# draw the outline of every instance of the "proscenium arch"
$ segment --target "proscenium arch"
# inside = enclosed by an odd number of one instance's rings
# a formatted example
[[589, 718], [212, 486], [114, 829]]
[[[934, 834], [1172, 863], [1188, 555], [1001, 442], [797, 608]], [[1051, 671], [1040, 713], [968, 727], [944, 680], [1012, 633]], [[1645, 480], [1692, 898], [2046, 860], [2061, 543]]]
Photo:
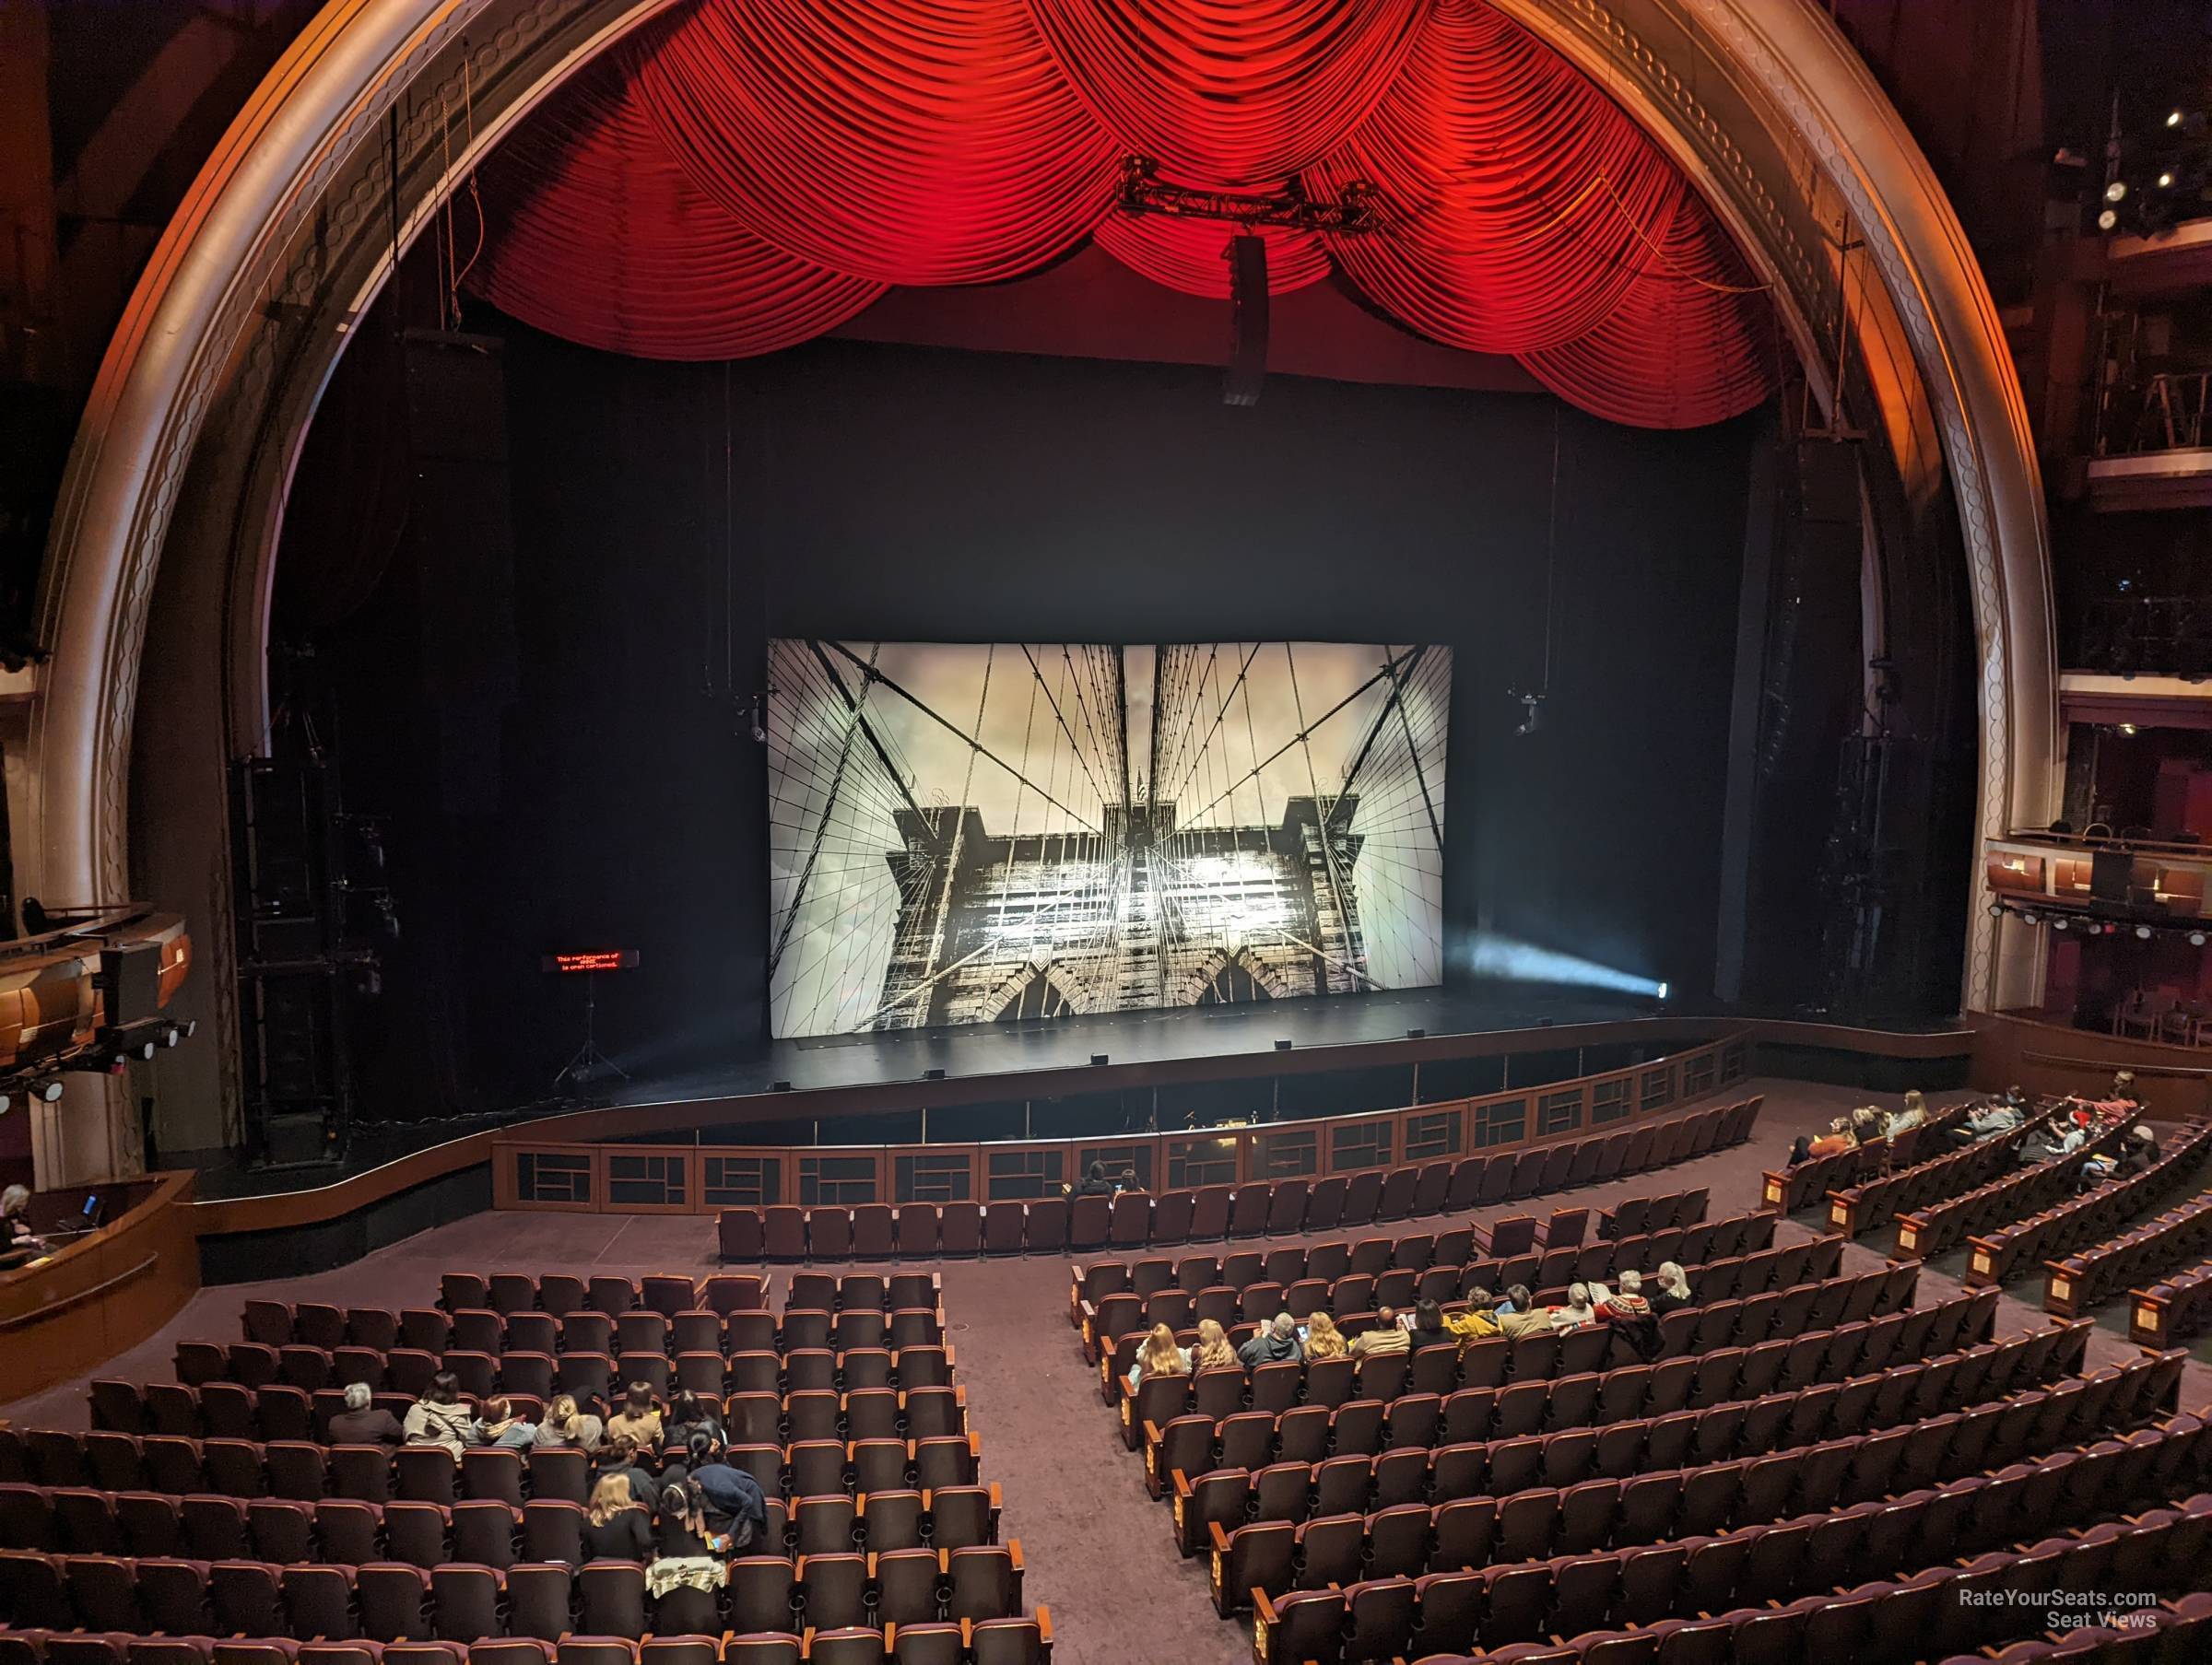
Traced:
[[[483, 151], [579, 67], [673, 0], [329, 0], [249, 100], [168, 227], [110, 345], [70, 456], [41, 580], [41, 641], [51, 651], [30, 713], [15, 848], [18, 892], [65, 904], [113, 900], [138, 887], [188, 911], [206, 953], [191, 997], [215, 1030], [212, 1045], [180, 1050], [181, 1092], [205, 1123], [236, 1100], [225, 766], [265, 743], [267, 620], [278, 527], [299, 446], [348, 333], [421, 229]], [[1493, 0], [1604, 87], [1686, 169], [1774, 289], [1780, 319], [1809, 367], [1842, 367], [1842, 407], [1859, 409], [1907, 517], [1920, 515], [1962, 549], [1971, 587], [1982, 758], [1976, 819], [1984, 836], [2050, 815], [2058, 729], [2043, 507], [2027, 416], [1994, 304], [1957, 219], [1909, 132], [1849, 44], [1809, 0]], [[2032, 986], [2032, 956], [1978, 908], [1969, 924], [1965, 1004], [2010, 1004]], [[41, 1145], [46, 1183], [101, 1162], [57, 1131]], [[159, 806], [161, 837], [132, 836], [132, 795]], [[106, 1167], [124, 1168], [133, 1138], [110, 1117]]]

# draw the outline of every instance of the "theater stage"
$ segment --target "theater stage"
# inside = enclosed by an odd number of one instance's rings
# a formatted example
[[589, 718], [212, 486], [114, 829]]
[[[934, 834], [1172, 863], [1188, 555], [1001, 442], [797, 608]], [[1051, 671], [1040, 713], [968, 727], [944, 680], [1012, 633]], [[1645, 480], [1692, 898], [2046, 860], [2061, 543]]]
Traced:
[[[607, 1051], [632, 1077], [584, 1096], [551, 1096], [483, 1116], [426, 1123], [358, 1125], [344, 1163], [259, 1171], [229, 1165], [228, 1155], [200, 1167], [201, 1197], [250, 1197], [319, 1187], [467, 1133], [584, 1108], [699, 1104], [705, 1122], [728, 1119], [729, 1101], [771, 1093], [782, 1082], [798, 1096], [772, 1101], [796, 1116], [849, 1116], [918, 1106], [926, 1071], [945, 1072], [925, 1095], [933, 1105], [1020, 1100], [1206, 1082], [1384, 1068], [1640, 1040], [1666, 1050], [1714, 1037], [1730, 1020], [1660, 1009], [1648, 1000], [1605, 992], [1517, 986], [1472, 991], [1451, 989], [1382, 991], [1362, 996], [1093, 1014], [1021, 1022], [775, 1041], [707, 1070], [656, 1072], [610, 1035]], [[1484, 1091], [1503, 1086], [1502, 1064], [1494, 1064]]]

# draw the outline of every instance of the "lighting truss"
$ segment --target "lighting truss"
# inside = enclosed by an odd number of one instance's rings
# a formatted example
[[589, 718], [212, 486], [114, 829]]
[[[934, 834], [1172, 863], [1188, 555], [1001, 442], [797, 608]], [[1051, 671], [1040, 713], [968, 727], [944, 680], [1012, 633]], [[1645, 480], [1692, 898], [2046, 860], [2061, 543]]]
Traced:
[[1123, 164], [1118, 205], [1122, 211], [1218, 220], [1243, 227], [1270, 226], [1353, 235], [1380, 229], [1379, 199], [1374, 186], [1365, 181], [1351, 182], [1335, 203], [1308, 198], [1295, 179], [1281, 192], [1266, 194], [1240, 193], [1183, 187], [1159, 180], [1157, 164], [1147, 158], [1130, 157]]

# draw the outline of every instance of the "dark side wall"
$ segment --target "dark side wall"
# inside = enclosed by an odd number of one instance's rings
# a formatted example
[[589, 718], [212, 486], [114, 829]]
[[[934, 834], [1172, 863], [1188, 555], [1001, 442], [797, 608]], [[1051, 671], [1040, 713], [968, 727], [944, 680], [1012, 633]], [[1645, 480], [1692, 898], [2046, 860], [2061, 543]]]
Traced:
[[[631, 1067], [692, 1068], [763, 1038], [765, 756], [747, 732], [768, 635], [971, 641], [1309, 639], [1448, 642], [1456, 651], [1446, 825], [1448, 916], [1701, 990], [1711, 985], [1719, 828], [1749, 424], [1667, 435], [1611, 427], [1536, 396], [1271, 379], [1256, 409], [1223, 407], [1218, 371], [827, 341], [731, 367], [623, 361], [495, 321], [504, 337], [519, 682], [491, 782], [455, 817], [421, 688], [453, 685], [421, 662], [452, 648], [451, 611], [481, 603], [471, 555], [418, 503], [382, 584], [365, 605], [317, 633], [316, 674], [334, 692], [349, 805], [393, 815], [391, 876], [406, 925], [364, 1038], [371, 1107], [509, 1102], [541, 1091], [575, 1043], [576, 994], [538, 972], [536, 956], [557, 945], [638, 946], [642, 967], [602, 984], [601, 1039]], [[1555, 447], [1558, 459], [1551, 687], [1541, 733], [1520, 740], [1508, 691], [1542, 678]]]

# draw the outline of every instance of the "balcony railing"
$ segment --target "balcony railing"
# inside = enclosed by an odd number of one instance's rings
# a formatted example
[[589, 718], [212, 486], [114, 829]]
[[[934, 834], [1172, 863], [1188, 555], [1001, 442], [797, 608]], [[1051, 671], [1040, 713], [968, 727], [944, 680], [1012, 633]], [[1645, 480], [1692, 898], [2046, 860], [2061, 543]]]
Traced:
[[2100, 827], [2078, 833], [2024, 828], [1985, 843], [1985, 880], [1994, 906], [2027, 918], [2071, 920], [2078, 915], [2103, 930], [2136, 927], [2145, 935], [2162, 928], [2199, 933], [2207, 919], [2207, 891], [2212, 888], [2212, 850], [2194, 841], [2132, 833], [2125, 837]]
[[2185, 676], [2212, 676], [2212, 596], [2128, 596], [2092, 599], [2083, 614], [2076, 669], [2112, 674], [2160, 674]]

